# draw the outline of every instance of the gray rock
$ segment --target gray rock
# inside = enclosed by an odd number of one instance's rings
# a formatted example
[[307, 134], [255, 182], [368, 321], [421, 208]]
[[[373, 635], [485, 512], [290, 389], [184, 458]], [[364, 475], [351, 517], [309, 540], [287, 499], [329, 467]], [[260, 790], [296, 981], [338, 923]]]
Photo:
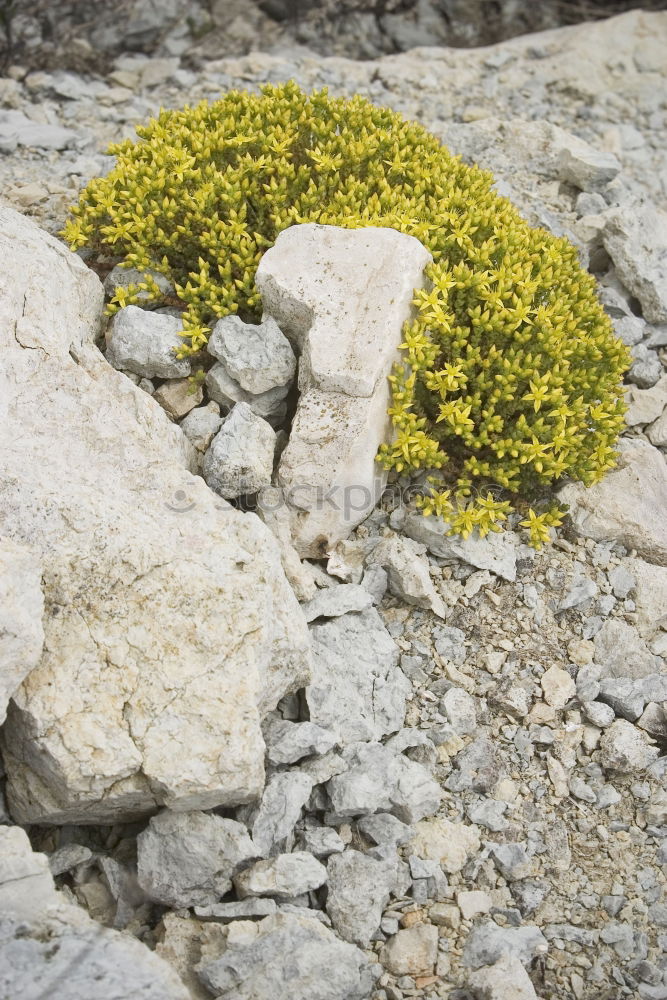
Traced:
[[597, 698], [600, 688], [600, 678], [602, 674], [601, 667], [593, 663], [582, 666], [578, 671], [576, 677], [576, 692], [577, 696], [581, 702], [592, 702]]
[[467, 967], [475, 969], [495, 963], [506, 953], [518, 959], [524, 966], [529, 964], [535, 957], [547, 955], [548, 942], [538, 927], [529, 925], [518, 928], [501, 928], [490, 920], [473, 927], [465, 943], [461, 961]]
[[433, 516], [426, 518], [418, 511], [411, 511], [405, 516], [401, 528], [410, 537], [424, 544], [433, 555], [450, 560], [460, 559], [479, 569], [485, 569], [511, 582], [516, 579], [516, 549], [518, 541], [517, 536], [511, 532], [490, 533], [484, 538], [480, 538], [475, 530], [467, 539], [446, 535], [450, 525], [441, 519]]
[[390, 592], [405, 603], [432, 610], [442, 618], [446, 615], [445, 604], [435, 589], [430, 573], [429, 561], [425, 556], [426, 547], [412, 539], [397, 534], [382, 539], [369, 556], [369, 563], [381, 566], [386, 572]]
[[237, 315], [228, 315], [219, 320], [214, 326], [207, 346], [209, 353], [221, 362], [230, 376], [246, 391], [256, 395], [290, 383], [294, 378], [296, 370], [296, 359], [292, 347], [273, 318], [269, 317], [258, 325], [245, 323]]
[[617, 158], [613, 153], [596, 150], [576, 138], [570, 146], [561, 149], [558, 156], [558, 175], [560, 179], [586, 192], [596, 191], [606, 186], [619, 173], [621, 166]]
[[260, 853], [253, 844], [244, 825], [236, 821], [201, 812], [179, 813], [165, 811], [152, 818], [137, 840], [139, 884], [152, 899], [175, 908], [215, 903], [231, 889], [233, 876], [239, 865], [257, 857]]
[[472, 989], [475, 1000], [537, 1000], [537, 995], [530, 979], [520, 960], [509, 953], [503, 955], [492, 965], [482, 967], [468, 977], [468, 984]]
[[[105, 293], [110, 299], [118, 288], [126, 289], [131, 285], [137, 285], [150, 279], [154, 281], [162, 295], [174, 294], [174, 290], [169, 280], [159, 272], [151, 270], [143, 272], [135, 268], [128, 268], [117, 265], [109, 272], [103, 283]], [[139, 301], [152, 300], [149, 290], [141, 290], [136, 294]]]
[[13, 152], [18, 146], [29, 147], [47, 150], [62, 150], [74, 145], [76, 140], [76, 133], [70, 130], [57, 125], [36, 123], [19, 111], [13, 110], [0, 110], [0, 152]]
[[276, 444], [276, 434], [272, 427], [243, 402], [236, 404], [213, 439], [204, 457], [202, 468], [203, 476], [209, 486], [226, 499], [230, 499], [259, 491], [262, 487], [270, 485]]
[[347, 850], [343, 853], [332, 855], [329, 859], [327, 867], [328, 875], [326, 909], [338, 934], [346, 940], [366, 948], [380, 925], [383, 911], [396, 884], [396, 863], [372, 858], [355, 850]]
[[523, 879], [531, 875], [533, 866], [525, 848], [522, 844], [514, 842], [513, 843], [495, 844], [491, 847], [491, 855], [496, 866], [505, 879], [512, 881]]
[[267, 783], [262, 796], [257, 814], [252, 825], [252, 836], [259, 855], [266, 856], [276, 847], [282, 844], [292, 832], [299, 818], [302, 809], [310, 796], [314, 782], [312, 778], [299, 769], [275, 774]]
[[294, 852], [258, 861], [235, 876], [234, 885], [238, 895], [242, 899], [251, 896], [268, 896], [284, 900], [292, 899], [302, 894], [318, 888], [327, 881], [327, 869], [308, 852]]
[[667, 215], [654, 205], [634, 205], [617, 208], [607, 216], [603, 237], [604, 245], [614, 264], [621, 281], [640, 301], [645, 319], [650, 322], [663, 323], [667, 320], [667, 275], [664, 268], [664, 258], [667, 251]]
[[384, 596], [388, 588], [388, 574], [380, 565], [374, 564], [367, 567], [364, 572], [360, 585], [370, 593], [374, 604], [379, 604]]
[[133, 305], [129, 305], [119, 310], [113, 317], [107, 336], [106, 359], [114, 368], [149, 378], [155, 377], [167, 379], [184, 377], [190, 374], [192, 364], [188, 358], [178, 359], [175, 353], [183, 346], [184, 340], [178, 333], [183, 329], [181, 321], [174, 317], [148, 311]]
[[491, 799], [482, 799], [469, 805], [466, 809], [466, 813], [471, 822], [490, 830], [493, 832], [500, 832], [508, 827], [508, 821], [504, 818], [504, 814], [508, 806], [507, 802]]
[[586, 717], [592, 724], [601, 728], [605, 728], [614, 722], [615, 714], [614, 709], [609, 705], [595, 701], [585, 701], [581, 704]]
[[30, 919], [60, 901], [54, 885], [47, 858], [44, 854], [33, 852], [25, 830], [16, 826], [0, 826], [0, 913], [20, 918]]
[[275, 764], [290, 764], [310, 755], [324, 755], [333, 748], [337, 741], [336, 734], [311, 722], [296, 723], [281, 719], [274, 719], [263, 727], [268, 759]]
[[475, 700], [462, 688], [452, 687], [445, 694], [440, 703], [441, 710], [451, 724], [454, 730], [460, 735], [466, 735], [475, 731], [477, 724], [477, 718]]
[[253, 896], [237, 901], [211, 904], [207, 906], [194, 906], [194, 914], [200, 920], [212, 920], [225, 923], [237, 920], [260, 919], [277, 912], [277, 905], [275, 900], [270, 898], [252, 897]]
[[307, 851], [319, 858], [326, 858], [333, 854], [340, 853], [345, 850], [345, 843], [334, 829], [327, 827], [307, 828], [299, 834], [299, 840], [303, 850]]
[[646, 707], [641, 716], [637, 721], [637, 726], [653, 737], [661, 740], [667, 738], [667, 701], [660, 704], [651, 701]]
[[631, 347], [640, 343], [646, 332], [646, 323], [640, 317], [632, 315], [623, 315], [616, 318], [613, 325], [616, 336], [623, 341], [626, 345]]
[[466, 656], [465, 641], [465, 633], [460, 629], [449, 626], [440, 626], [434, 629], [435, 647], [437, 652], [444, 659], [457, 665], [462, 664], [465, 660]]
[[48, 856], [48, 861], [50, 872], [54, 876], [70, 871], [77, 866], [88, 861], [93, 857], [92, 852], [89, 847], [73, 843], [67, 844], [58, 849]]
[[279, 423], [284, 417], [286, 413], [285, 398], [289, 389], [288, 385], [277, 387], [262, 393], [254, 394], [246, 391], [228, 374], [222, 363], [216, 363], [207, 373], [205, 383], [210, 398], [226, 409], [231, 409], [236, 404], [242, 402], [248, 405], [252, 411], [273, 424]]
[[636, 721], [642, 713], [647, 700], [642, 688], [641, 680], [624, 677], [618, 678], [603, 678], [600, 685], [599, 700], [610, 706], [616, 714], [630, 721]]
[[399, 652], [375, 608], [358, 613], [350, 613], [311, 627], [313, 654], [313, 681], [306, 689], [306, 699], [311, 721], [337, 733], [344, 744], [360, 740], [376, 740], [401, 728], [405, 714], [405, 702], [412, 689], [410, 683], [398, 666]]
[[332, 778], [327, 785], [334, 812], [342, 816], [360, 816], [378, 812], [390, 812], [409, 825], [436, 812], [442, 797], [441, 789], [424, 767], [401, 755], [394, 755], [379, 743], [353, 745], [346, 754], [349, 770]]
[[432, 924], [418, 923], [410, 927], [400, 930], [387, 941], [380, 954], [380, 962], [395, 976], [415, 976], [432, 974], [438, 956], [438, 928]]
[[379, 845], [386, 845], [394, 847], [407, 842], [412, 837], [412, 830], [410, 826], [402, 822], [390, 813], [378, 813], [361, 818], [358, 822], [358, 830]]
[[180, 423], [181, 428], [198, 452], [203, 453], [207, 450], [213, 438], [221, 427], [223, 420], [219, 412], [219, 406], [213, 401], [205, 406], [194, 408], [188, 413]]
[[562, 611], [573, 608], [577, 608], [585, 604], [598, 594], [598, 587], [594, 581], [586, 577], [575, 577], [575, 578], [558, 606], [557, 610]]
[[623, 772], [640, 772], [645, 770], [659, 757], [659, 750], [648, 744], [642, 732], [625, 719], [618, 719], [605, 732], [600, 741], [599, 757], [603, 767]]
[[656, 385], [664, 373], [663, 367], [658, 353], [641, 343], [632, 347], [633, 362], [627, 375], [628, 380], [642, 389], [648, 389]]
[[313, 599], [301, 606], [307, 621], [311, 622], [321, 617], [327, 618], [338, 617], [350, 612], [360, 612], [372, 607], [374, 602], [371, 594], [366, 587], [351, 583], [324, 588], [317, 593]]
[[229, 941], [223, 954], [214, 960], [204, 958], [197, 967], [200, 980], [219, 1000], [366, 1000], [371, 995], [374, 977], [366, 956], [357, 947], [341, 941], [318, 920], [292, 913], [279, 913], [260, 922], [253, 934]]
[[636, 585], [635, 578], [621, 563], [612, 569], [608, 574], [608, 578], [614, 594], [620, 600], [624, 600], [632, 591]]
[[650, 651], [635, 629], [620, 619], [611, 619], [603, 624], [595, 636], [595, 661], [601, 666], [601, 678], [640, 678], [655, 673], [659, 666], [659, 660]]

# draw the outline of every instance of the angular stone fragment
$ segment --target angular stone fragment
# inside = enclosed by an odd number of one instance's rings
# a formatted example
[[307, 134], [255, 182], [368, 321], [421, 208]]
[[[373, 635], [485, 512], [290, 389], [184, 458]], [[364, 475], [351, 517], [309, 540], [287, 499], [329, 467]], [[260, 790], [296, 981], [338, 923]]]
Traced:
[[463, 868], [469, 858], [473, 856], [479, 851], [481, 844], [478, 827], [462, 823], [454, 823], [442, 817], [430, 818], [416, 824], [410, 846], [410, 851], [421, 857], [437, 861], [447, 874], [455, 874]]
[[211, 904], [206, 906], [194, 906], [195, 916], [201, 920], [214, 920], [226, 923], [236, 920], [259, 919], [277, 912], [277, 904], [272, 898], [250, 897], [237, 901]]
[[344, 744], [360, 740], [376, 740], [400, 728], [404, 720], [406, 699], [411, 690], [410, 683], [398, 666], [399, 651], [376, 610], [371, 608], [360, 613], [349, 613], [311, 627], [313, 654], [313, 680], [305, 692], [311, 721], [337, 733]]
[[293, 380], [296, 370], [296, 358], [289, 342], [273, 318], [269, 317], [258, 325], [245, 323], [238, 316], [230, 314], [217, 322], [213, 328], [207, 347], [209, 353], [221, 362], [230, 376], [246, 391], [256, 395], [289, 383]]
[[600, 741], [599, 758], [603, 767], [622, 772], [636, 773], [646, 770], [659, 756], [659, 750], [655, 747], [649, 745], [642, 731], [625, 719], [617, 719], [605, 732]]
[[603, 238], [604, 245], [622, 282], [640, 301], [644, 318], [651, 323], [664, 323], [667, 319], [667, 272], [664, 267], [667, 256], [667, 214], [654, 205], [635, 205], [618, 207], [607, 215]]
[[265, 857], [275, 847], [282, 844], [292, 832], [300, 816], [302, 808], [308, 800], [314, 783], [312, 778], [300, 770], [293, 770], [274, 774], [266, 784], [252, 828], [253, 841], [260, 855]]
[[340, 940], [318, 920], [290, 913], [279, 913], [261, 920], [253, 934], [229, 941], [219, 958], [203, 959], [198, 966], [199, 977], [215, 997], [225, 1000], [366, 1000], [371, 995], [373, 984], [372, 970], [364, 953], [356, 947]]
[[437, 959], [438, 949], [438, 928], [432, 924], [418, 923], [408, 928], [400, 930], [387, 941], [380, 953], [380, 960], [387, 970], [397, 976], [426, 976], [432, 973]]
[[604, 678], [639, 678], [648, 676], [660, 670], [660, 661], [648, 648], [646, 644], [630, 625], [620, 619], [610, 619], [603, 625], [595, 636], [595, 660], [601, 669], [600, 676]]
[[276, 439], [275, 432], [268, 422], [255, 414], [247, 404], [241, 402], [236, 404], [213, 439], [204, 457], [202, 471], [204, 478], [209, 486], [226, 499], [231, 499], [247, 494], [255, 493], [271, 483]]
[[533, 958], [546, 955], [548, 948], [548, 942], [540, 930], [536, 926], [528, 925], [517, 928], [501, 928], [492, 921], [487, 921], [473, 927], [465, 943], [461, 960], [463, 965], [474, 969], [493, 964], [506, 954], [518, 959], [524, 966], [529, 965]]
[[490, 533], [484, 538], [480, 538], [476, 530], [467, 539], [447, 535], [450, 525], [441, 518], [432, 516], [427, 518], [418, 511], [409, 511], [400, 527], [409, 537], [425, 544], [433, 555], [454, 561], [460, 559], [479, 569], [485, 569], [511, 582], [516, 579], [516, 548], [518, 541], [517, 536], [509, 531]]
[[130, 305], [119, 310], [113, 317], [107, 336], [106, 359], [113, 367], [149, 378], [155, 377], [167, 379], [181, 378], [190, 374], [191, 364], [189, 358], [178, 359], [175, 354], [185, 344], [179, 333], [183, 327], [180, 319]]
[[307, 223], [285, 229], [260, 261], [255, 280], [267, 315], [274, 317], [300, 356], [299, 373], [300, 397], [288, 445], [279, 464], [279, 480], [289, 500], [296, 547], [303, 556], [321, 556], [372, 511], [387, 480], [375, 459], [379, 445], [391, 437], [388, 376], [398, 356], [404, 322], [411, 316], [414, 287], [423, 285], [423, 269], [432, 257], [416, 239], [389, 229], [366, 227], [357, 230]]
[[[142, 272], [135, 268], [126, 268], [117, 264], [105, 278], [103, 285], [106, 295], [111, 298], [118, 288], [126, 289], [131, 285], [137, 285], [151, 279], [155, 282], [159, 290], [163, 295], [174, 294], [174, 290], [168, 279], [160, 273], [152, 270]], [[139, 290], [136, 295], [139, 301], [152, 300], [149, 290]]]
[[15, 819], [27, 823], [108, 823], [150, 815], [162, 804], [185, 810], [237, 804], [258, 797], [264, 784], [264, 749], [259, 722], [284, 694], [309, 682], [309, 643], [305, 621], [283, 573], [274, 539], [256, 517], [232, 510], [187, 470], [194, 452], [179, 427], [172, 423], [155, 401], [107, 364], [94, 342], [102, 319], [103, 293], [99, 279], [74, 255], [19, 214], [0, 209], [0, 250], [5, 264], [0, 275], [0, 338], [3, 361], [3, 474], [0, 478], [0, 531], [17, 541], [26, 538], [43, 567], [45, 650], [39, 664], [16, 692], [3, 733], [10, 808]]
[[563, 709], [568, 702], [573, 698], [576, 692], [576, 686], [575, 682], [568, 672], [554, 664], [549, 669], [545, 671], [540, 680], [546, 703], [558, 710]]
[[382, 540], [372, 553], [369, 562], [381, 566], [387, 573], [388, 583], [390, 592], [409, 604], [432, 610], [442, 618], [446, 617], [446, 606], [436, 591], [429, 572], [429, 564], [424, 554], [426, 547], [409, 538], [396, 535]]
[[309, 853], [297, 851], [258, 861], [237, 875], [234, 880], [235, 889], [241, 899], [251, 896], [263, 897], [268, 896], [286, 900], [292, 899], [302, 894], [318, 888], [327, 881], [327, 869]]
[[0, 724], [5, 720], [7, 703], [25, 677], [38, 663], [41, 656], [44, 639], [42, 620], [44, 601], [41, 586], [42, 570], [39, 561], [27, 547], [19, 545], [7, 538], [0, 538]]
[[215, 903], [231, 889], [233, 876], [240, 865], [258, 856], [258, 852], [243, 825], [233, 820], [201, 812], [174, 813], [166, 810], [151, 819], [147, 827], [139, 836], [137, 842], [139, 883], [153, 900], [175, 908]]
[[294, 763], [306, 756], [326, 754], [338, 741], [334, 733], [311, 722], [296, 723], [276, 718], [263, 728], [267, 747], [267, 755], [273, 764], [287, 764]]
[[520, 960], [508, 952], [500, 956], [494, 964], [483, 967], [472, 973], [468, 980], [468, 985], [472, 988], [475, 1000], [537, 1000], [537, 995], [530, 979]]
[[0, 826], [0, 914], [11, 914], [18, 918], [30, 918], [49, 907], [59, 903], [60, 897], [55, 888], [47, 857], [43, 854], [33, 852], [27, 835], [20, 827]]
[[359, 743], [350, 747], [346, 753], [349, 770], [331, 778], [327, 785], [334, 812], [340, 815], [353, 817], [376, 812], [390, 812], [403, 822], [411, 824], [436, 812], [442, 798], [441, 789], [423, 766], [400, 754], [396, 755], [378, 743]]
[[327, 866], [328, 876], [326, 909], [338, 934], [346, 940], [364, 947], [368, 946], [372, 937], [379, 928], [383, 911], [396, 884], [396, 863], [386, 860], [378, 860], [354, 850], [347, 850], [341, 854], [335, 854], [330, 857]]
[[323, 617], [327, 618], [338, 617], [352, 611], [359, 612], [372, 607], [373, 601], [371, 596], [367, 589], [357, 584], [343, 584], [338, 586], [328, 587], [321, 590], [309, 601], [302, 608], [307, 621], [311, 622], [318, 618]]
[[172, 419], [179, 420], [203, 402], [203, 392], [200, 385], [192, 385], [189, 379], [175, 379], [165, 383], [153, 393], [153, 397], [163, 408]]
[[206, 451], [215, 435], [220, 428], [223, 419], [220, 415], [219, 405], [213, 401], [204, 406], [198, 406], [190, 411], [180, 423], [181, 429], [197, 450], [202, 453]]
[[230, 409], [236, 404], [242, 402], [247, 404], [253, 412], [276, 426], [285, 417], [286, 411], [285, 398], [289, 389], [288, 385], [273, 388], [262, 393], [254, 394], [243, 389], [228, 373], [225, 367], [220, 363], [216, 363], [209, 371], [206, 376], [205, 383], [210, 398], [226, 409]]
[[595, 149], [580, 139], [570, 136], [570, 142], [561, 148], [558, 155], [558, 174], [560, 179], [587, 192], [595, 191], [606, 186], [618, 173], [621, 166], [616, 156], [612, 153]]
[[667, 506], [667, 466], [661, 453], [645, 441], [638, 439], [621, 439], [618, 446], [619, 452], [618, 467], [610, 472], [598, 483], [588, 488], [578, 484], [570, 484], [561, 489], [558, 495], [561, 502], [568, 504], [573, 527], [577, 534], [598, 541], [618, 541], [629, 549], [636, 549], [638, 554], [650, 562], [667, 566], [667, 519], [661, 514]]

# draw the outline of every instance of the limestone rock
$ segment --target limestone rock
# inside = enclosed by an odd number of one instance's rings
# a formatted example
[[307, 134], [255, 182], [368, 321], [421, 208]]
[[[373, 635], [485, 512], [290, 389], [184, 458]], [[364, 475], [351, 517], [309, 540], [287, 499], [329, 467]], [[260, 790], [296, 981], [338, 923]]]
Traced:
[[107, 336], [106, 358], [113, 367], [149, 378], [155, 377], [169, 379], [186, 377], [191, 371], [191, 361], [186, 358], [179, 360], [175, 352], [184, 345], [183, 338], [178, 335], [183, 326], [179, 318], [144, 310], [132, 304], [119, 310], [113, 317]]
[[276, 438], [275, 432], [268, 422], [255, 414], [247, 404], [241, 402], [236, 404], [213, 439], [204, 457], [202, 468], [204, 478], [210, 487], [226, 499], [231, 499], [247, 494], [252, 494], [271, 484]]
[[344, 584], [322, 589], [309, 601], [302, 607], [307, 621], [311, 622], [321, 617], [328, 618], [339, 617], [350, 612], [361, 612], [373, 606], [372, 596], [365, 588], [358, 584]]
[[286, 412], [285, 398], [289, 389], [288, 385], [281, 386], [256, 394], [246, 391], [230, 376], [222, 363], [216, 363], [207, 373], [205, 383], [210, 398], [226, 409], [230, 409], [236, 404], [242, 402], [248, 405], [253, 412], [273, 424], [277, 424], [284, 419]]
[[153, 397], [163, 408], [172, 419], [179, 420], [203, 402], [203, 392], [200, 386], [193, 386], [189, 379], [175, 379], [165, 383], [153, 393]]
[[279, 913], [263, 920], [246, 936], [229, 941], [220, 957], [201, 961], [198, 968], [201, 980], [219, 1000], [366, 1000], [371, 995], [373, 983], [372, 970], [364, 953], [353, 945], [341, 941], [316, 918], [288, 913]]
[[503, 928], [498, 926], [491, 920], [473, 927], [465, 943], [462, 958], [462, 964], [470, 968], [475, 969], [494, 964], [505, 954], [520, 961], [524, 966], [529, 965], [533, 958], [546, 955], [548, 948], [548, 942], [538, 927], [527, 925], [516, 928]]
[[368, 947], [372, 937], [379, 928], [382, 915], [396, 882], [396, 863], [386, 860], [378, 860], [353, 849], [330, 856], [327, 867], [328, 875], [326, 908], [335, 929], [342, 938], [363, 947]]
[[468, 980], [468, 984], [472, 989], [475, 1000], [537, 1000], [537, 995], [530, 979], [520, 960], [508, 952], [500, 956], [498, 960], [493, 965], [485, 966], [472, 973]]
[[296, 370], [296, 358], [288, 340], [282, 333], [277, 323], [270, 316], [259, 325], [244, 323], [238, 316], [231, 314], [217, 321], [213, 328], [207, 347], [209, 353], [222, 362], [228, 374], [246, 391], [255, 395], [288, 384], [293, 380]]
[[667, 213], [654, 206], [636, 204], [617, 208], [608, 214], [603, 235], [603, 242], [622, 282], [640, 301], [645, 319], [651, 323], [662, 323], [667, 321], [667, 275], [664, 264], [667, 256]]
[[556, 665], [553, 665], [545, 671], [540, 680], [545, 700], [547, 704], [558, 710], [563, 709], [568, 702], [573, 698], [576, 692], [576, 685], [569, 673]]
[[190, 411], [179, 424], [183, 432], [197, 450], [202, 453], [206, 451], [215, 435], [221, 427], [222, 421], [219, 405], [213, 401], [204, 406], [198, 406]]
[[139, 835], [137, 843], [139, 884], [153, 900], [175, 908], [215, 903], [231, 889], [233, 876], [239, 865], [259, 855], [243, 825], [233, 820], [201, 812], [174, 813], [166, 810], [151, 819], [145, 830]]
[[377, 812], [391, 812], [404, 823], [412, 824], [436, 812], [442, 798], [441, 789], [424, 767], [401, 754], [395, 754], [379, 743], [359, 743], [350, 747], [346, 753], [347, 771], [331, 778], [327, 785], [334, 812], [340, 815], [354, 817]]
[[50, 906], [57, 905], [60, 901], [60, 894], [56, 891], [46, 855], [33, 852], [27, 835], [24, 830], [16, 826], [0, 826], [0, 913], [12, 915], [17, 918], [30, 919]]
[[442, 618], [446, 618], [446, 609], [443, 599], [437, 594], [429, 572], [429, 563], [424, 554], [426, 547], [410, 538], [395, 535], [381, 541], [373, 551], [368, 563], [380, 565], [386, 572], [390, 592], [408, 604], [432, 610]]
[[569, 484], [559, 491], [559, 500], [569, 505], [573, 528], [577, 534], [597, 541], [608, 540], [618, 541], [629, 549], [634, 548], [645, 560], [667, 566], [667, 521], [661, 514], [667, 504], [667, 466], [661, 453], [645, 441], [638, 439], [624, 439], [619, 442], [619, 465], [598, 483], [588, 488], [578, 484]]
[[595, 660], [601, 669], [601, 677], [627, 678], [639, 678], [648, 676], [659, 670], [659, 659], [651, 653], [646, 644], [632, 627], [625, 622], [617, 619], [611, 619], [605, 622], [595, 637]]
[[509, 531], [490, 533], [484, 538], [480, 538], [476, 530], [466, 539], [448, 535], [449, 525], [441, 518], [433, 516], [426, 518], [418, 511], [409, 511], [400, 527], [409, 537], [424, 544], [432, 554], [438, 557], [453, 560], [460, 559], [479, 569], [487, 570], [511, 582], [516, 579], [516, 552], [517, 536]]
[[453, 874], [461, 870], [469, 858], [473, 856], [479, 851], [481, 845], [479, 830], [476, 826], [452, 822], [440, 816], [430, 819], [425, 819], [416, 824], [410, 846], [410, 851], [421, 857], [437, 861], [446, 873]]
[[241, 899], [251, 896], [263, 897], [268, 896], [281, 900], [288, 900], [318, 888], [327, 881], [327, 869], [308, 852], [298, 851], [279, 855], [266, 860], [259, 860], [236, 876], [234, 882], [237, 893]]
[[604, 767], [623, 772], [642, 772], [652, 764], [659, 755], [658, 749], [649, 745], [643, 733], [630, 722], [624, 719], [617, 719], [605, 732], [601, 738], [599, 754], [601, 763]]
[[431, 974], [436, 963], [438, 951], [438, 928], [430, 924], [418, 923], [408, 928], [400, 930], [388, 940], [382, 949], [379, 959], [389, 972], [397, 976], [422, 976]]
[[[116, 264], [105, 278], [103, 285], [105, 293], [109, 298], [113, 297], [118, 288], [126, 289], [131, 285], [136, 285], [146, 282], [147, 278], [152, 278], [162, 295], [174, 294], [174, 290], [168, 279], [160, 273], [152, 270], [142, 272], [135, 268], [126, 268]], [[149, 290], [139, 290], [136, 295], [139, 301], [152, 300]]]
[[286, 838], [291, 834], [310, 795], [314, 782], [310, 776], [296, 768], [292, 770], [274, 774], [266, 784], [252, 827], [253, 841], [260, 855], [266, 856], [277, 846], [282, 845]]
[[279, 488], [273, 486], [262, 489], [257, 498], [257, 513], [272, 533], [278, 542], [283, 570], [299, 601], [308, 602], [314, 597], [317, 591], [313, 570], [310, 564], [302, 561], [292, 542], [291, 534], [290, 517], [282, 492]]
[[422, 285], [423, 269], [432, 257], [416, 239], [389, 229], [366, 227], [357, 230], [307, 223], [287, 228], [261, 259], [256, 276], [266, 315], [274, 317], [300, 357], [298, 381], [300, 396], [289, 442], [279, 465], [279, 481], [289, 499], [296, 548], [302, 555], [319, 557], [352, 530], [374, 508], [387, 479], [375, 460], [379, 445], [391, 437], [388, 376], [399, 355], [403, 324], [411, 314], [414, 287]]
[[327, 754], [337, 742], [336, 734], [311, 722], [297, 723], [281, 719], [274, 719], [263, 730], [267, 748], [267, 756], [273, 764], [291, 764], [307, 756]]
[[18, 822], [102, 823], [148, 815], [161, 805], [176, 805], [182, 810], [237, 804], [258, 797], [265, 781], [260, 720], [287, 693], [309, 681], [309, 643], [305, 621], [282, 571], [274, 539], [257, 518], [234, 511], [188, 471], [192, 446], [153, 399], [108, 365], [94, 343], [101, 320], [103, 293], [99, 279], [77, 257], [22, 216], [4, 208], [0, 212], [0, 247], [6, 264], [0, 276], [0, 334], [3, 356], [3, 475], [0, 481], [0, 531], [19, 542], [27, 540], [43, 566], [45, 651], [40, 662], [16, 693], [3, 731], [10, 809]]
[[19, 545], [7, 538], [0, 538], [0, 724], [5, 721], [7, 702], [25, 677], [38, 663], [41, 656], [44, 637], [42, 622], [44, 603], [41, 587], [41, 566], [29, 548]]
[[376, 740], [399, 729], [404, 721], [406, 699], [411, 690], [410, 683], [398, 666], [399, 652], [377, 611], [372, 608], [359, 613], [349, 613], [311, 627], [313, 651], [313, 679], [305, 691], [311, 721], [336, 732], [345, 744], [359, 740]]

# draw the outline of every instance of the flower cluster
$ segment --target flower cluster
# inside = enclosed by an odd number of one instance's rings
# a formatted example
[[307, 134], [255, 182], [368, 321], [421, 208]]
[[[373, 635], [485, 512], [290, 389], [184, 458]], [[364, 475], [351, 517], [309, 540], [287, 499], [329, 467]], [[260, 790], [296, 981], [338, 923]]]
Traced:
[[[146, 278], [138, 286], [116, 290], [112, 310], [137, 300], [158, 302], [161, 293], [150, 273], [163, 274], [174, 286], [183, 321], [182, 356], [200, 353], [217, 318], [233, 312], [250, 321], [260, 319], [261, 303], [253, 279], [262, 254], [286, 227], [303, 221], [351, 227], [386, 226], [417, 237], [432, 253], [429, 288], [415, 292], [416, 313], [405, 330], [405, 362], [392, 374], [395, 439], [379, 456], [385, 466], [399, 471], [427, 469], [441, 478], [422, 499], [423, 512], [445, 515], [456, 532], [496, 530], [521, 497], [530, 497], [565, 475], [591, 483], [613, 465], [613, 446], [624, 421], [620, 377], [629, 360], [595, 296], [593, 279], [581, 269], [571, 244], [528, 226], [509, 202], [492, 191], [492, 175], [463, 163], [421, 126], [362, 98], [334, 99], [324, 90], [307, 95], [293, 82], [263, 87], [260, 95], [232, 90], [216, 102], [166, 112], [137, 129], [138, 141], [127, 140], [109, 148], [117, 162], [108, 175], [90, 181], [63, 232], [72, 248], [87, 246], [100, 258], [137, 268]], [[533, 543], [540, 545], [560, 515], [553, 509], [538, 513], [531, 508], [525, 516]]]

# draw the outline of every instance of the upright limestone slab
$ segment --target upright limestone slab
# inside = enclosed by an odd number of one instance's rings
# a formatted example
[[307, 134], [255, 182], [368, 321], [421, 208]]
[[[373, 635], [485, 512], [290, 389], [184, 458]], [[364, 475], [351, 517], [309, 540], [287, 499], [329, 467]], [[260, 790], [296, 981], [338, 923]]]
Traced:
[[300, 356], [298, 381], [300, 396], [289, 440], [279, 465], [279, 481], [289, 504], [296, 547], [302, 556], [318, 557], [343, 538], [372, 511], [387, 479], [375, 459], [380, 444], [391, 439], [392, 427], [387, 411], [390, 399], [388, 377], [394, 361], [399, 360], [403, 323], [410, 317], [414, 289], [423, 284], [423, 270], [432, 257], [417, 239], [390, 229], [372, 227], [352, 229], [306, 223], [283, 231], [261, 260], [256, 278], [266, 315], [273, 316]]
[[309, 643], [305, 619], [282, 571], [277, 543], [257, 517], [236, 512], [187, 469], [193, 449], [157, 403], [109, 365], [95, 345], [103, 304], [101, 283], [77, 257], [27, 219], [8, 209], [0, 209], [0, 410], [0, 533], [30, 548], [43, 567], [45, 649], [39, 663], [14, 695], [2, 733], [10, 809], [16, 821], [35, 823], [102, 823], [128, 820], [167, 805], [176, 810], [202, 809], [250, 801], [262, 792], [264, 781], [264, 748], [259, 721], [283, 694], [309, 682]]

